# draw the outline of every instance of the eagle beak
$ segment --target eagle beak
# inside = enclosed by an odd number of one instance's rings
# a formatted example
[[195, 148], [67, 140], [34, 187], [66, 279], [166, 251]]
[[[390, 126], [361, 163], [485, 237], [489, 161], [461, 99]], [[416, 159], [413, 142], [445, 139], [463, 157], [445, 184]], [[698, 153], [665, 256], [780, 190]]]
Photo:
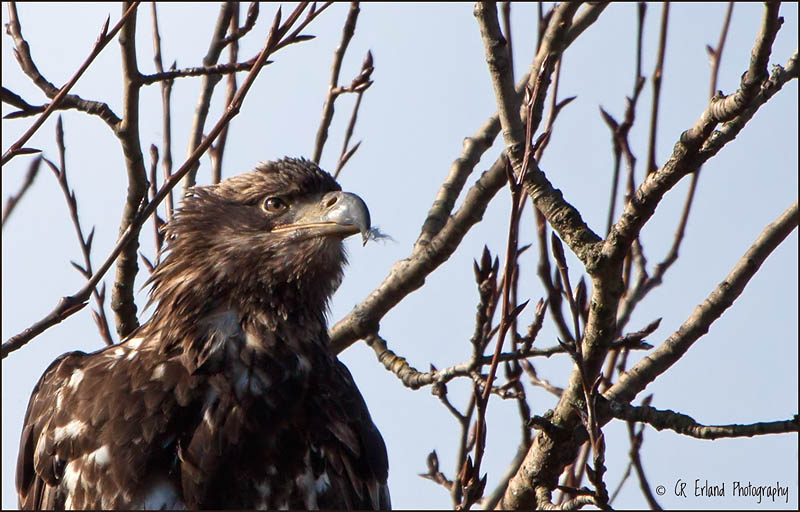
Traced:
[[287, 231], [304, 232], [313, 236], [339, 236], [345, 238], [360, 232], [364, 246], [370, 237], [371, 228], [369, 211], [364, 201], [357, 195], [345, 192], [336, 191], [326, 193], [319, 202], [304, 208], [305, 212], [302, 216], [291, 223], [273, 228], [273, 232]]
[[328, 193], [323, 196], [322, 203], [326, 209], [323, 214], [321, 220], [324, 222], [329, 222], [346, 229], [347, 235], [360, 233], [362, 237], [362, 245], [365, 245], [369, 238], [371, 227], [369, 211], [365, 203], [358, 195], [346, 192], [337, 191]]

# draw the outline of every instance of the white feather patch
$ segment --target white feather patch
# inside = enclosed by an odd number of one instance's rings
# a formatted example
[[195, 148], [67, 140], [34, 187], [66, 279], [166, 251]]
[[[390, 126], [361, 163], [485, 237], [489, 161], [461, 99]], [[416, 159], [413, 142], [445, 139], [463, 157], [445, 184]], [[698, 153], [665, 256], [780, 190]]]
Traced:
[[67, 384], [67, 388], [74, 389], [82, 382], [84, 375], [84, 371], [77, 369], [73, 371]]
[[125, 343], [129, 349], [133, 350], [137, 350], [143, 342], [143, 338], [132, 338]]
[[87, 424], [77, 419], [71, 421], [64, 426], [55, 428], [54, 433], [54, 442], [58, 443], [67, 438], [75, 438], [81, 436], [85, 431], [87, 427]]
[[[71, 496], [75, 491], [79, 482], [80, 477], [82, 470], [83, 459], [78, 459], [67, 464], [62, 479], [63, 484], [69, 492], [68, 493], [68, 499], [71, 504]], [[70, 508], [70, 505], [66, 505], [67, 508]]]
[[108, 445], [104, 445], [89, 454], [87, 459], [89, 463], [95, 464], [101, 467], [109, 464], [110, 460], [110, 453]]
[[165, 369], [165, 365], [162, 363], [156, 366], [152, 374], [151, 379], [152, 380], [158, 380], [162, 378], [164, 374]]

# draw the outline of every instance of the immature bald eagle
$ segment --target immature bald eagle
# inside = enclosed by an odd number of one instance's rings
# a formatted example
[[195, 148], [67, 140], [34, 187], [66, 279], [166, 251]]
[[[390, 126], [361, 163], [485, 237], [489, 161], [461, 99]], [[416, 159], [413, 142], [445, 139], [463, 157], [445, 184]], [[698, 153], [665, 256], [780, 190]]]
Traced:
[[168, 227], [168, 255], [152, 274], [151, 302], [157, 303], [152, 318], [123, 343], [88, 354], [72, 351], [52, 363], [33, 390], [24, 422], [16, 479], [21, 508], [64, 508], [389, 508], [386, 448], [348, 371], [329, 350], [325, 313], [330, 296], [340, 283], [345, 256], [342, 239], [360, 232], [366, 241], [370, 229], [369, 212], [360, 197], [343, 192], [331, 176], [306, 160], [283, 159], [212, 186], [194, 189]]

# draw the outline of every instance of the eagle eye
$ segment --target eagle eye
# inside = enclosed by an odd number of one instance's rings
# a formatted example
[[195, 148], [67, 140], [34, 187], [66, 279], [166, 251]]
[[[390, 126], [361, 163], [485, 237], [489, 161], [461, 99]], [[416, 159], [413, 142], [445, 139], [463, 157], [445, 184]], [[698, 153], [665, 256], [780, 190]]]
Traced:
[[286, 201], [279, 197], [270, 197], [264, 200], [263, 207], [264, 210], [270, 213], [281, 213], [288, 209], [288, 205]]

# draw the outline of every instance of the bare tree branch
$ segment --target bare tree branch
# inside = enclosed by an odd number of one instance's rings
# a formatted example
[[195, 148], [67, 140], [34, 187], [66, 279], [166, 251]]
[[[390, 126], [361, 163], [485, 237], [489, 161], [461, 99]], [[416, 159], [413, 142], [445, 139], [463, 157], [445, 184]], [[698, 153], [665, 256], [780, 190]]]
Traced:
[[[209, 153], [212, 163], [212, 173], [211, 183], [215, 184], [220, 182], [222, 177], [222, 163], [228, 132], [228, 127], [226, 126], [220, 135], [217, 144], [209, 149]], [[235, 74], [228, 75], [225, 103], [226, 108], [231, 102], [237, 90], [237, 83]], [[237, 37], [229, 41], [229, 64], [237, 63], [239, 46]], [[239, 34], [238, 25], [239, 21], [238, 4], [231, 17], [229, 32], [232, 34]], [[259, 4], [255, 3], [251, 5], [251, 9]], [[249, 16], [247, 22], [251, 22]]]
[[38, 173], [42, 159], [41, 155], [34, 158], [31, 162], [18, 192], [10, 196], [7, 200], [2, 213], [2, 227], [5, 228], [5, 223], [17, 204], [22, 198], [34, 181]]
[[362, 64], [362, 70], [358, 77], [355, 78], [347, 90], [355, 92], [357, 96], [346, 131], [342, 147], [336, 169], [334, 173], [334, 178], [337, 179], [342, 169], [360, 146], [361, 140], [352, 147], [348, 147], [353, 133], [364, 92], [372, 85], [371, 74], [374, 69], [372, 53], [368, 51]]
[[653, 92], [651, 112], [651, 121], [650, 125], [646, 175], [650, 174], [658, 168], [655, 157], [656, 145], [656, 138], [658, 122], [658, 114], [660, 102], [661, 82], [662, 82], [664, 61], [666, 52], [666, 43], [670, 2], [664, 2], [662, 5], [662, 13], [660, 25], [660, 32], [656, 66], [652, 76]]
[[[97, 56], [116, 35], [130, 17], [132, 20], [139, 2], [132, 2], [116, 25], [109, 32], [108, 28], [109, 20], [107, 19], [89, 55], [66, 85], [59, 89], [46, 109], [23, 135], [5, 151], [2, 157], [2, 166], [15, 156], [29, 139], [41, 126], [47, 118], [65, 98], [70, 90]], [[9, 22], [7, 26], [7, 32], [11, 35], [16, 47], [15, 55], [21, 67], [34, 81], [40, 88], [49, 89], [51, 93], [55, 87], [45, 81], [39, 72], [30, 56], [29, 46], [22, 36], [15, 3], [9, 2]]]
[[[671, 157], [661, 168], [648, 175], [627, 205], [624, 212], [607, 237], [602, 253], [605, 259], [622, 259], [641, 228], [653, 214], [663, 195], [685, 176], [698, 168], [738, 133], [742, 126], [763, 103], [782, 86], [779, 76], [775, 76], [776, 83], [771, 82], [766, 72], [766, 64], [777, 32], [782, 21], [774, 4], [767, 4], [761, 30], [754, 47], [750, 67], [743, 77], [741, 87], [732, 95], [725, 97], [715, 96], [692, 128], [685, 131], [676, 144]], [[716, 125], [721, 122], [737, 122], [740, 115], [749, 115], [744, 121], [712, 133]], [[790, 67], [796, 76], [797, 70], [795, 66], [787, 66], [787, 72]], [[783, 75], [774, 71], [772, 75]], [[768, 96], [764, 89], [772, 92]], [[736, 130], [732, 137], [730, 132]]]
[[[132, 226], [141, 204], [146, 201], [147, 187], [147, 173], [144, 163], [139, 132], [139, 108], [140, 86], [136, 83], [139, 74], [136, 52], [136, 17], [132, 15], [122, 27], [119, 40], [122, 54], [123, 100], [123, 115], [117, 133], [123, 152], [128, 180], [127, 194], [120, 223], [119, 237]], [[112, 289], [111, 306], [115, 316], [116, 329], [119, 339], [123, 339], [138, 327], [137, 308], [134, 299], [134, 282], [138, 269], [138, 228], [134, 228], [136, 234], [123, 249], [117, 261], [116, 273]]]
[[[200, 145], [202, 139], [211, 99], [214, 89], [222, 76], [218, 74], [203, 74], [201, 89], [195, 109], [195, 113], [187, 147], [187, 157]], [[209, 67], [216, 64], [222, 51], [226, 45], [225, 40], [225, 35], [228, 29], [235, 5], [231, 2], [221, 2], [220, 10], [207, 52], [203, 60], [203, 67]], [[194, 168], [185, 176], [183, 188], [185, 194], [196, 182], [196, 174], [199, 167], [199, 161], [194, 166]]]
[[340, 43], [334, 52], [334, 56], [331, 68], [331, 76], [327, 94], [323, 109], [321, 122], [316, 135], [314, 151], [313, 152], [312, 161], [319, 164], [324, 146], [328, 136], [328, 131], [333, 118], [335, 101], [339, 94], [337, 91], [342, 64], [345, 53], [355, 31], [357, 21], [360, 10], [359, 6], [359, 2], [351, 2], [349, 10], [342, 29], [342, 35]]
[[[409, 365], [406, 359], [389, 349], [385, 340], [377, 334], [371, 334], [364, 340], [375, 352], [378, 359], [385, 368], [396, 375], [407, 388], [416, 389], [429, 385], [446, 383], [457, 377], [475, 377], [481, 366], [491, 364], [493, 357], [489, 356], [483, 356], [474, 361], [469, 361], [448, 367], [441, 370], [434, 370], [430, 372], [421, 372]], [[517, 352], [505, 352], [499, 354], [498, 361], [502, 362], [526, 359], [532, 357], [549, 357], [555, 354], [566, 353], [565, 349], [559, 345], [544, 349], [522, 349]]]
[[46, 110], [46, 105], [33, 106], [28, 103], [20, 96], [5, 87], [2, 87], [2, 102], [16, 107], [20, 109], [19, 111], [13, 112], [4, 116], [3, 119], [13, 119], [31, 116], [42, 113]]
[[[583, 394], [583, 381], [594, 378], [610, 346], [609, 333], [616, 331], [616, 311], [623, 290], [622, 275], [622, 263], [639, 230], [649, 218], [664, 192], [677, 182], [676, 174], [685, 175], [688, 167], [694, 168], [701, 163], [696, 157], [698, 151], [720, 117], [714, 117], [714, 113], [732, 114], [735, 110], [729, 108], [730, 102], [718, 105], [713, 100], [694, 128], [685, 133], [676, 147], [677, 154], [660, 169], [649, 176], [629, 202], [621, 218], [612, 228], [599, 253], [580, 254], [581, 244], [562, 237], [584, 263], [593, 280], [592, 305], [582, 348], [582, 356], [585, 366], [583, 372], [573, 372], [568, 385], [554, 413], [554, 421], [568, 431], [579, 424], [572, 404]], [[548, 495], [555, 486], [564, 460], [573, 460], [577, 450], [575, 443], [556, 443], [542, 433], [517, 474], [511, 481], [499, 507], [514, 508], [542, 505], [536, 497]], [[780, 22], [774, 21], [778, 11], [767, 5], [761, 36], [756, 41], [750, 69], [759, 68], [763, 60], [760, 56], [770, 53], [765, 47], [771, 45]], [[741, 89], [735, 94], [748, 97], [747, 104], [753, 101], [753, 96]], [[531, 484], [531, 478], [535, 475], [536, 481]], [[753, 85], [747, 85], [742, 88], [751, 89]], [[748, 82], [748, 73], [742, 83]], [[647, 209], [642, 208], [643, 202], [648, 205]], [[629, 371], [623, 380], [630, 377]]]
[[[84, 267], [72, 262], [73, 266], [87, 279], [91, 278], [93, 272], [91, 261], [91, 251], [94, 232], [93, 227], [88, 237], [84, 237], [79, 218], [76, 195], [70, 188], [68, 182], [66, 170], [66, 148], [64, 140], [64, 133], [62, 120], [59, 115], [56, 126], [56, 141], [59, 153], [59, 168], [47, 159], [43, 159], [56, 177], [64, 195], [76, 233], [84, 260]], [[92, 291], [97, 307], [97, 311], [92, 311], [98, 330], [104, 342], [109, 346], [114, 343], [105, 312], [105, 287], [101, 286], [99, 290], [96, 285]]]
[[[173, 80], [163, 80], [161, 84], [162, 110], [162, 141], [161, 158], [164, 175], [164, 180], [168, 180], [172, 173], [172, 139], [171, 116], [171, 96]], [[152, 2], [151, 8], [153, 27], [154, 64], [158, 72], [163, 72], [163, 68], [161, 46], [161, 40], [159, 30], [156, 3]], [[174, 207], [173, 200], [173, 195], [171, 191], [166, 198], [166, 216], [165, 216], [167, 223], [171, 220]]]

